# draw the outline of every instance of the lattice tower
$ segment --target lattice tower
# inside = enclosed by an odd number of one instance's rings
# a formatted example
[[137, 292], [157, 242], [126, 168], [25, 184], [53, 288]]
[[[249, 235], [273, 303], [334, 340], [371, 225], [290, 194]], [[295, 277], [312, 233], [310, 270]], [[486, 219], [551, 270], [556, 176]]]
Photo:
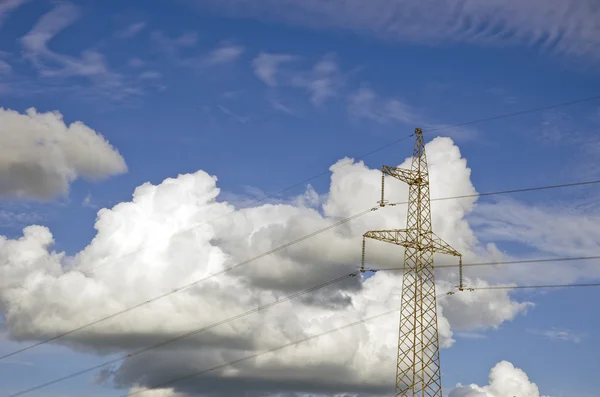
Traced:
[[[380, 206], [385, 206], [384, 193], [384, 177], [388, 175], [407, 183], [409, 187], [409, 198], [406, 229], [370, 231], [363, 235], [363, 265], [361, 269], [364, 273], [364, 255], [365, 239], [369, 238], [399, 245], [405, 247], [399, 334], [397, 356], [395, 396], [410, 397], [442, 397], [436, 300], [433, 253], [436, 252], [461, 257], [458, 252], [432, 232], [431, 219], [429, 177], [423, 135], [418, 127], [415, 131], [416, 140], [410, 170], [387, 166], [382, 166], [382, 194]], [[458, 289], [462, 289], [462, 278]]]

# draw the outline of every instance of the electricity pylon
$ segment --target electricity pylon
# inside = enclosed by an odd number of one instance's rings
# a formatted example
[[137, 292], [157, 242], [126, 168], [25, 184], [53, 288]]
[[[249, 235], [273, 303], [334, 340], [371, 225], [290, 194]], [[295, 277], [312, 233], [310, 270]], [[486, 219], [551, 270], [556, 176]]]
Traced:
[[[382, 193], [380, 207], [387, 205], [384, 199], [384, 182], [386, 174], [409, 184], [409, 198], [406, 229], [370, 231], [363, 235], [363, 261], [361, 272], [365, 272], [364, 263], [365, 238], [369, 238], [399, 245], [405, 247], [399, 334], [397, 358], [395, 396], [410, 397], [442, 397], [436, 300], [436, 292], [433, 257], [434, 252], [457, 256], [462, 264], [462, 255], [432, 232], [430, 204], [429, 177], [423, 137], [421, 129], [417, 128], [411, 170], [386, 166], [382, 166]], [[459, 290], [463, 289], [461, 276]]]

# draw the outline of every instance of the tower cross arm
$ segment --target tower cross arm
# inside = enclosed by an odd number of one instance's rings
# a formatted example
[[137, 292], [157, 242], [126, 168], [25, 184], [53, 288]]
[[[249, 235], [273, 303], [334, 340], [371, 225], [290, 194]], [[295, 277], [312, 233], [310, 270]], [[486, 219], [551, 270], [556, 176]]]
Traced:
[[415, 185], [424, 183], [422, 171], [420, 175], [417, 171], [405, 169], [397, 167], [386, 166], [382, 166], [382, 171], [383, 173], [393, 177], [410, 185]]
[[420, 243], [411, 238], [412, 239], [407, 238], [407, 232], [412, 231], [411, 235], [415, 234], [416, 230], [398, 229], [392, 229], [390, 230], [383, 230], [369, 231], [364, 234], [363, 237], [390, 243], [408, 248], [415, 248], [421, 250], [431, 250], [434, 252], [449, 255], [461, 257], [462, 255], [443, 240], [433, 233], [431, 231], [429, 238], [420, 239]]
[[442, 239], [433, 233], [431, 239], [434, 252], [453, 256], [462, 257], [462, 254], [453, 248], [447, 243]]
[[406, 234], [407, 236], [407, 231], [404, 229], [394, 229], [392, 230], [383, 230], [369, 231], [364, 234], [363, 237], [381, 241], [398, 245], [406, 247], [412, 247], [416, 245], [411, 242], [407, 241]]

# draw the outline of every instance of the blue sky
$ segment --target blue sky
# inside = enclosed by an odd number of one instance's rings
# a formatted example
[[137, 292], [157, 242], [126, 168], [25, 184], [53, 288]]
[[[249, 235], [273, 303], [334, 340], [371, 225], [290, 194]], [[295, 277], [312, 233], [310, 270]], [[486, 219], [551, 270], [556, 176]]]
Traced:
[[[134, 189], [144, 183], [160, 184], [164, 179], [203, 170], [217, 177], [223, 200], [257, 199], [322, 172], [344, 156], [355, 158], [411, 133], [416, 126], [430, 129], [600, 95], [599, 61], [600, 34], [593, 22], [598, 12], [591, 1], [574, 4], [570, 13], [557, 4], [555, 14], [546, 15], [552, 4], [519, 5], [515, 0], [503, 5], [459, 8], [454, 2], [437, 2], [455, 10], [463, 24], [452, 29], [440, 10], [409, 6], [402, 12], [381, 0], [361, 10], [358, 1], [338, 0], [331, 9], [314, 1], [257, 2], [241, 1], [138, 1], [0, 1], [0, 106], [23, 114], [32, 106], [40, 113], [59, 111], [67, 124], [79, 121], [103, 136], [121, 155], [127, 166], [103, 171], [96, 182], [81, 170], [65, 191], [50, 198], [4, 195], [1, 202], [0, 232], [9, 239], [19, 238], [25, 225], [47, 225], [55, 239], [54, 249], [74, 256], [94, 239], [97, 211], [131, 199]], [[444, 385], [449, 392], [456, 383], [486, 385], [489, 370], [502, 359], [524, 370], [545, 396], [592, 396], [598, 385], [591, 371], [600, 350], [596, 337], [600, 323], [592, 314], [600, 293], [593, 288], [512, 295], [517, 300], [535, 302], [535, 307], [494, 329], [465, 331], [451, 348], [442, 350]], [[600, 177], [596, 159], [600, 152], [600, 100], [424, 134], [428, 141], [438, 136], [450, 136], [471, 169], [470, 182], [480, 192], [589, 180]], [[473, 229], [481, 242], [493, 242], [508, 256], [567, 256], [600, 246], [600, 234], [587, 235], [579, 250], [556, 252], [549, 248], [553, 240], [529, 222], [490, 214], [500, 207], [513, 214], [531, 214], [531, 208], [540, 208], [539, 220], [593, 223], [600, 212], [591, 187], [482, 199], [473, 214]], [[0, 364], [1, 392], [15, 391], [98, 362], [103, 357], [47, 345]], [[34, 396], [117, 396], [124, 391], [94, 384], [86, 376], [30, 394]], [[363, 158], [369, 169], [403, 162], [412, 150], [411, 139]], [[524, 243], [500, 236], [499, 221], [532, 240]], [[330, 184], [329, 175], [310, 182], [319, 194], [327, 194]], [[598, 279], [600, 272], [581, 270], [576, 279]], [[304, 193], [305, 185], [285, 193], [287, 198]], [[15, 350], [13, 342], [2, 341], [0, 352]], [[4, 134], [20, 133], [0, 126]]]

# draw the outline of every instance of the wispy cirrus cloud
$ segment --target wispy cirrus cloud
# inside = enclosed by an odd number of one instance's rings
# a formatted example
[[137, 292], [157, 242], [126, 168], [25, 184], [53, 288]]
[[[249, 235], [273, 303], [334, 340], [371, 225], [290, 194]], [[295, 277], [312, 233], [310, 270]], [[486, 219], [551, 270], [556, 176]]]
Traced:
[[399, 122], [407, 124], [420, 124], [422, 119], [412, 107], [400, 99], [394, 98], [381, 98], [370, 88], [366, 87], [362, 87], [348, 97], [348, 110], [351, 117], [369, 119], [378, 123], [387, 124], [394, 122]]
[[139, 76], [140, 79], [145, 80], [156, 80], [161, 78], [162, 76], [163, 75], [159, 72], [155, 71], [144, 71], [146, 72], [142, 72]]
[[0, 26], [4, 20], [10, 13], [18, 8], [30, 0], [4, 0], [0, 1]]
[[178, 57], [179, 53], [182, 48], [191, 47], [195, 46], [199, 37], [196, 32], [186, 32], [175, 38], [170, 37], [159, 31], [156, 31], [151, 34], [151, 39], [161, 52], [162, 51], [166, 55], [172, 57]]
[[249, 117], [243, 116], [241, 116], [234, 112], [230, 109], [222, 105], [217, 106], [221, 112], [226, 115], [230, 117], [243, 124], [247, 123], [249, 121]]
[[215, 67], [233, 63], [241, 57], [245, 50], [243, 46], [230, 42], [222, 42], [217, 44], [212, 50], [187, 57], [181, 55], [182, 49], [195, 47], [198, 40], [197, 32], [187, 32], [175, 38], [171, 38], [165, 35], [161, 32], [153, 32], [151, 38], [158, 46], [160, 50], [179, 66], [189, 67], [197, 69], [201, 69]]
[[114, 36], [118, 38], [122, 38], [124, 39], [128, 38], [132, 38], [136, 36], [147, 26], [147, 22], [143, 22], [139, 22], [133, 23], [122, 29], [116, 32]]
[[[297, 67], [283, 69], [283, 65], [300, 60], [299, 56], [287, 54], [274, 54], [262, 52], [252, 60], [254, 75], [272, 89], [280, 86], [284, 86], [303, 90], [308, 94], [310, 102], [316, 106], [321, 106], [328, 100], [339, 95], [340, 91], [345, 85], [346, 79], [340, 68], [335, 54], [326, 54], [309, 69], [301, 69]], [[291, 109], [281, 105], [281, 101], [271, 101], [272, 107], [276, 110], [291, 114]]]
[[119, 99], [134, 94], [140, 94], [139, 90], [129, 86], [121, 75], [112, 71], [109, 67], [103, 54], [94, 49], [86, 49], [78, 56], [56, 52], [49, 47], [49, 43], [54, 37], [73, 24], [80, 18], [80, 10], [78, 6], [67, 2], [57, 3], [52, 10], [42, 16], [30, 31], [21, 38], [20, 42], [23, 48], [23, 57], [31, 63], [42, 78], [49, 79], [63, 79], [75, 77], [86, 78], [91, 84], [91, 89], [86, 88], [87, 93], [95, 92], [99, 94], [108, 93], [112, 99]]
[[205, 58], [203, 63], [207, 66], [217, 66], [233, 62], [237, 60], [244, 52], [244, 48], [243, 46], [231, 43], [221, 43], [215, 48], [207, 54]]
[[277, 74], [280, 65], [297, 59], [296, 56], [288, 54], [273, 54], [262, 52], [254, 59], [253, 58], [252, 65], [255, 75], [266, 84], [273, 87], [277, 85]]
[[533, 330], [531, 329], [527, 332], [537, 335], [541, 336], [547, 339], [558, 341], [570, 342], [575, 343], [580, 343], [585, 335], [569, 330], [565, 329], [559, 329], [554, 327], [547, 330]]
[[336, 59], [333, 54], [328, 54], [315, 64], [313, 68], [309, 72], [297, 74], [292, 80], [292, 85], [306, 90], [309, 94], [311, 103], [318, 106], [323, 104], [328, 98], [335, 97], [344, 84], [344, 79], [339, 67]]
[[362, 0], [259, 0], [211, 0], [194, 3], [201, 8], [209, 7], [229, 15], [263, 19], [312, 28], [349, 30], [363, 34], [398, 40], [431, 44], [464, 42], [482, 45], [518, 45], [535, 46], [559, 54], [583, 56], [600, 61], [600, 9], [596, 0], [582, 0], [575, 2], [556, 0], [532, 0], [528, 1], [512, 0], [467, 1], [463, 0], [435, 0], [424, 2], [405, 0], [394, 1], [384, 0], [373, 0], [367, 3]]
[[415, 127], [417, 126], [421, 127], [426, 131], [444, 130], [444, 134], [451, 136], [456, 139], [467, 140], [475, 138], [477, 134], [475, 130], [469, 129], [464, 127], [456, 128], [445, 124], [433, 123], [426, 118], [420, 111], [409, 104], [401, 98], [393, 98], [383, 97], [379, 95], [372, 89], [364, 85], [348, 96], [348, 112], [351, 118], [356, 120], [360, 119], [364, 119], [384, 125], [389, 125], [398, 123], [408, 125]]
[[7, 62], [0, 59], [0, 76], [11, 74], [12, 68]]

